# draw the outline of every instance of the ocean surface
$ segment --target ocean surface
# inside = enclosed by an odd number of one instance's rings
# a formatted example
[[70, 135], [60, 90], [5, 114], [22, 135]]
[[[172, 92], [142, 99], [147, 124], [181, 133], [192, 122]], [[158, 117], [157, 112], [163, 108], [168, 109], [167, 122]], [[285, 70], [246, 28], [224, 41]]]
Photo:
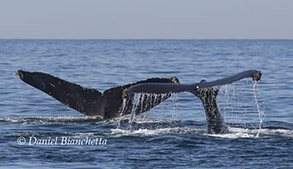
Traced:
[[[293, 168], [293, 40], [288, 40], [0, 40], [0, 168], [138, 168], [281, 168]], [[204, 110], [199, 99], [190, 93], [178, 93], [149, 111], [136, 116], [132, 124], [129, 123], [130, 116], [121, 117], [105, 121], [101, 121], [93, 117], [88, 117], [60, 103], [56, 100], [43, 92], [24, 83], [15, 76], [15, 72], [20, 69], [30, 71], [36, 71], [45, 72], [85, 87], [94, 88], [102, 92], [109, 88], [153, 77], [168, 77], [175, 76], [183, 83], [196, 83], [203, 79], [210, 81], [229, 76], [243, 71], [252, 69], [261, 70], [263, 75], [261, 81], [256, 84], [250, 79], [245, 79], [231, 85], [227, 85], [222, 87], [217, 98], [221, 113], [229, 127], [229, 134], [208, 134], [207, 130]]]

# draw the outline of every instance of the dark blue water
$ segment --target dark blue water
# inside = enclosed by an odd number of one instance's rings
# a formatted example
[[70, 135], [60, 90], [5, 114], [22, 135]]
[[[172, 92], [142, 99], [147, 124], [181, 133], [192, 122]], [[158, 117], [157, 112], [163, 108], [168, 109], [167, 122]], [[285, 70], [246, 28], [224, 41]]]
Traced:
[[[234, 168], [293, 168], [293, 41], [289, 40], [0, 40], [0, 132], [0, 166], [4, 168], [61, 168], [65, 167], [78, 168]], [[262, 79], [256, 86], [254, 94], [253, 82], [249, 80], [244, 80], [222, 88], [218, 97], [219, 106], [230, 130], [230, 134], [209, 135], [207, 130], [204, 112], [199, 99], [188, 93], [181, 93], [174, 96], [150, 111], [136, 116], [130, 131], [129, 116], [106, 121], [100, 121], [94, 118], [86, 117], [82, 114], [61, 104], [46, 94], [24, 83], [15, 77], [15, 72], [19, 69], [45, 72], [86, 87], [94, 88], [102, 92], [108, 88], [153, 77], [166, 77], [177, 76], [182, 83], [194, 83], [204, 79], [209, 81], [228, 76], [245, 70], [256, 69], [261, 70], [263, 74]], [[74, 140], [82, 140], [91, 139], [95, 145], [62, 144], [62, 138]], [[35, 138], [41, 140], [51, 140], [52, 144], [33, 144]], [[27, 140], [24, 145], [19, 145], [17, 140], [21, 142], [23, 138]], [[99, 142], [94, 139], [101, 139], [105, 143]]]

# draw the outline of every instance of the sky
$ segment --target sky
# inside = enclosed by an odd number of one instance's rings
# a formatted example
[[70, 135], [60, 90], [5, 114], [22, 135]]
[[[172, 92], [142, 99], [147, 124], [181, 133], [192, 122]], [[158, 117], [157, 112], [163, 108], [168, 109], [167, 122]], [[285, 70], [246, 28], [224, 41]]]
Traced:
[[0, 39], [293, 39], [293, 0], [0, 0]]

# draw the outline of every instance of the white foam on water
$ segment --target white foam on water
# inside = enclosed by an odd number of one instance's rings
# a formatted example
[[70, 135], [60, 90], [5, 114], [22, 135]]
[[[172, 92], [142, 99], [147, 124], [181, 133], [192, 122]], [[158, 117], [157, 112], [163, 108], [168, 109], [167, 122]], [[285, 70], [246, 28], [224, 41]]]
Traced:
[[214, 137], [227, 138], [235, 139], [236, 138], [258, 138], [275, 136], [290, 137], [292, 137], [293, 139], [293, 130], [283, 129], [250, 129], [238, 128], [228, 127], [229, 133], [225, 134], [203, 134], [205, 135]]
[[158, 123], [170, 123], [170, 124], [172, 123], [181, 122], [181, 120], [171, 119], [166, 119], [152, 118], [145, 116], [137, 116], [136, 121], [134, 121], [138, 124], [143, 124]]
[[258, 136], [257, 137], [264, 135], [266, 136], [267, 135], [272, 136], [276, 136], [291, 137], [293, 138], [293, 130], [283, 129], [257, 129], [250, 131]]
[[135, 130], [113, 129], [110, 130], [110, 136], [116, 137], [127, 136], [153, 136], [157, 135], [174, 134], [187, 134], [202, 135], [214, 137], [227, 138], [231, 139], [242, 138], [263, 138], [275, 136], [279, 136], [293, 138], [293, 130], [283, 129], [246, 129], [242, 128], [228, 127], [229, 133], [225, 134], [207, 134], [205, 129], [198, 129], [183, 127], [166, 127], [168, 128], [148, 129], [143, 129], [143, 128]]
[[228, 127], [229, 133], [225, 134], [205, 134], [205, 135], [214, 137], [227, 138], [232, 138], [230, 139], [239, 138], [252, 138], [257, 137], [248, 130], [250, 129], [236, 128], [232, 128]]
[[178, 127], [174, 127], [176, 128], [168, 128], [150, 129], [143, 129], [133, 130], [115, 129], [111, 129], [110, 131], [110, 135], [114, 137], [129, 136], [148, 136], [161, 135], [178, 133], [183, 134], [191, 133], [195, 134], [196, 133], [203, 132], [203, 130], [199, 129], [184, 128]]

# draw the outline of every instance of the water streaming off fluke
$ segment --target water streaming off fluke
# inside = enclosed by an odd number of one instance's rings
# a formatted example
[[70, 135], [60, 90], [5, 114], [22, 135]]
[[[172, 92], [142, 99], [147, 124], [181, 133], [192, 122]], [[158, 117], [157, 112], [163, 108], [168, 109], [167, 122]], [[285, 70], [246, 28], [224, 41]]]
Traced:
[[131, 104], [131, 111], [129, 121], [130, 127], [131, 129], [131, 125], [135, 119], [136, 114], [149, 110], [150, 108], [155, 106], [159, 104], [171, 96], [171, 94], [156, 94], [140, 93], [136, 93], [123, 99], [123, 103], [120, 109], [120, 115], [128, 114], [127, 113], [127, 112], [129, 104]]

